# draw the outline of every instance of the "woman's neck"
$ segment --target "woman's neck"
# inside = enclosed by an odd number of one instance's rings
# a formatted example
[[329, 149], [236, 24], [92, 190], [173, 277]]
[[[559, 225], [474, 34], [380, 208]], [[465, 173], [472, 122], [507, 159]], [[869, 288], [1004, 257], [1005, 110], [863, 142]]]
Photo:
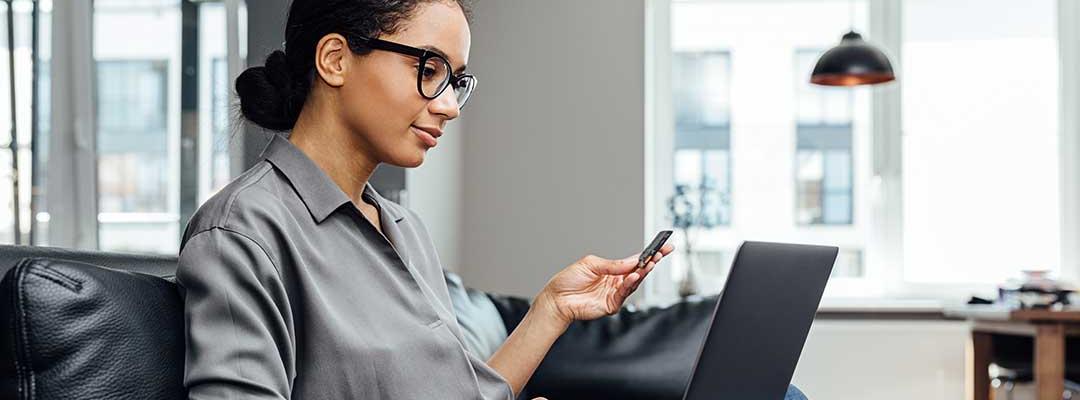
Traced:
[[310, 111], [315, 107], [305, 107], [289, 137], [290, 141], [317, 164], [350, 198], [356, 206], [364, 204], [361, 198], [365, 185], [378, 165], [377, 161], [362, 148], [356, 137], [333, 118], [315, 118]]

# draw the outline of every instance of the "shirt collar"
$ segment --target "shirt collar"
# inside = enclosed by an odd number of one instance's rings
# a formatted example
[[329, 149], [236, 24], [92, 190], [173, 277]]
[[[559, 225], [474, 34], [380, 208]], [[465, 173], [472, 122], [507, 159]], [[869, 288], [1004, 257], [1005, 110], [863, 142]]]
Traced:
[[[284, 137], [274, 134], [261, 155], [284, 174], [299, 196], [316, 222], [320, 223], [344, 204], [351, 204], [351, 199], [314, 161]], [[366, 181], [362, 196], [370, 198], [381, 211], [386, 213], [395, 222], [399, 222], [405, 217], [399, 211], [386, 205], [388, 201], [379, 194], [370, 183]]]

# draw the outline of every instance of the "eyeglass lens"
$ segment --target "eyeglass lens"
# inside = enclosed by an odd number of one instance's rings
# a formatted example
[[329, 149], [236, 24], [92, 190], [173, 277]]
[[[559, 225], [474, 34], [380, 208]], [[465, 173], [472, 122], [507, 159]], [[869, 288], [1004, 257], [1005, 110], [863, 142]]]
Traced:
[[[418, 74], [419, 85], [424, 97], [431, 99], [438, 97], [445, 88], [451, 84], [451, 75], [450, 64], [445, 60], [440, 57], [430, 57], [425, 60], [423, 67], [419, 69]], [[463, 105], [470, 95], [475, 86], [475, 80], [470, 76], [456, 77], [457, 81], [454, 85], [455, 96], [459, 107]]]

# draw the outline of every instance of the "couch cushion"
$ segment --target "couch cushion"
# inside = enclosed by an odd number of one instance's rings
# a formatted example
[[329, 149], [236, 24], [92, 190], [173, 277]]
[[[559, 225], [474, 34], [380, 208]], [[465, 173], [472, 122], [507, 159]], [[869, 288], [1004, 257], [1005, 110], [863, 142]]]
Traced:
[[[637, 310], [627, 307], [612, 316], [589, 321], [574, 321], [555, 342], [524, 389], [522, 399], [540, 396], [561, 400], [604, 400], [608, 399], [631, 400], [677, 400], [682, 398], [718, 298], [716, 295], [685, 300], [666, 307], [655, 307]], [[516, 297], [488, 294], [505, 322], [508, 331], [512, 331], [531, 307], [527, 300]]]
[[444, 278], [448, 287], [451, 301], [456, 317], [464, 335], [464, 346], [475, 355], [482, 359], [486, 360], [498, 350], [508, 337], [506, 328], [499, 312], [491, 300], [484, 292], [464, 286], [460, 276], [450, 271], [444, 271]]
[[183, 305], [176, 286], [168, 280], [150, 275], [109, 269], [81, 262], [46, 258], [30, 258], [19, 262], [6, 273], [0, 285], [0, 319], [4, 327], [0, 332], [0, 398], [39, 399], [105, 398], [116, 399], [186, 399], [182, 384], [184, 360]]

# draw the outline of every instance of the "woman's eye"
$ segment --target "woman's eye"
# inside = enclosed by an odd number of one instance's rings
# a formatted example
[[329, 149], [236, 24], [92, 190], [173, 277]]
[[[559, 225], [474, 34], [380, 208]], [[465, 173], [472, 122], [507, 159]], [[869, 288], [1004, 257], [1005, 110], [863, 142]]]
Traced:
[[417, 66], [418, 69], [423, 68], [422, 72], [422, 76], [426, 79], [430, 79], [431, 78], [436, 74], [436, 69], [429, 65], [425, 65], [423, 66]]

